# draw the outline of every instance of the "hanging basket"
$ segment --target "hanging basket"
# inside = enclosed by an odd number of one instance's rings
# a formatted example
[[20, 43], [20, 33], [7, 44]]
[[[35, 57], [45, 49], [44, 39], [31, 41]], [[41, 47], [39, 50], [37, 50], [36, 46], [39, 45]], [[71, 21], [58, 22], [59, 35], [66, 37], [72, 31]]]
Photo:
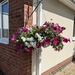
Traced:
[[41, 26], [38, 25], [37, 27], [37, 25], [33, 26], [30, 28], [23, 27], [19, 29], [21, 30], [17, 30], [15, 34], [12, 34], [11, 38], [10, 39], [15, 42], [15, 46], [14, 44], [15, 50], [22, 52], [27, 52], [25, 51], [30, 52], [33, 50], [36, 50], [41, 48], [42, 47], [46, 47], [51, 46], [55, 49], [53, 50], [59, 51], [63, 48], [64, 44], [63, 46], [63, 42], [68, 43], [66, 42], [70, 42], [70, 39], [68, 39], [62, 36], [61, 35], [63, 31], [64, 30], [67, 28], [59, 26], [59, 24], [52, 23], [48, 22], [46, 22]]

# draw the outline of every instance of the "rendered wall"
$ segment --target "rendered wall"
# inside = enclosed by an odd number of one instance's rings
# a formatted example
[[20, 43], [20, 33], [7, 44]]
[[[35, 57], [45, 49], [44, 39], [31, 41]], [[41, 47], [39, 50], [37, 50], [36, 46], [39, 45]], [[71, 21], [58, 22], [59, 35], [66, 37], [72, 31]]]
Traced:
[[71, 42], [67, 44], [64, 44], [64, 46], [63, 50], [59, 52], [57, 51], [58, 52], [54, 51], [51, 47], [46, 48], [42, 48], [42, 62], [41, 60], [42, 64], [41, 62], [42, 66], [42, 73], [46, 71], [52, 67], [63, 61], [68, 58], [72, 56], [74, 52], [74, 50], [73, 50], [75, 45], [74, 44], [73, 40], [72, 42], [73, 32], [74, 18], [74, 14], [75, 12], [70, 9], [61, 3], [57, 0], [43, 0], [43, 12], [42, 16], [43, 22], [48, 21], [50, 21], [50, 19], [54, 19], [52, 20], [54, 23], [58, 23], [62, 26], [66, 27], [66, 29], [63, 33], [62, 35], [68, 38], [70, 38]]

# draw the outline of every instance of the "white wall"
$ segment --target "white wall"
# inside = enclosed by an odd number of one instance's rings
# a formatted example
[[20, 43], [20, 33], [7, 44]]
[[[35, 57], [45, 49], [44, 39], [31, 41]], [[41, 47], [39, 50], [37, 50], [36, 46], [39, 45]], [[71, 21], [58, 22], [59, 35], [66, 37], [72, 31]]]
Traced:
[[[43, 16], [42, 14], [43, 18], [42, 16], [43, 21], [42, 25], [45, 21], [50, 21], [50, 19], [54, 19], [53, 20], [54, 23], [58, 23], [62, 26], [65, 26], [66, 28], [66, 29], [63, 33], [62, 35], [66, 37], [71, 39], [71, 43], [65, 44], [64, 43], [64, 47], [62, 51], [58, 52], [54, 51], [51, 46], [47, 48], [42, 48], [42, 62], [41, 60], [42, 68], [42, 72], [40, 73], [42, 73], [47, 70], [61, 62], [73, 55], [74, 51], [73, 49], [74, 47], [74, 42], [72, 41], [73, 31], [73, 27], [74, 23], [73, 25], [74, 21], [73, 23], [74, 15], [75, 12], [67, 7], [67, 6], [64, 5], [57, 0], [43, 0]], [[36, 71], [35, 67], [36, 69], [36, 58], [35, 60], [36, 56], [36, 54], [37, 53], [33, 52], [32, 59], [32, 66], [35, 66], [33, 67], [32, 67], [32, 71], [34, 74], [32, 75], [36, 75], [35, 71]], [[35, 11], [33, 15], [33, 24], [37, 24], [37, 18], [38, 20], [37, 15], [37, 11]], [[35, 5], [34, 3], [37, 2], [37, 0], [33, 0], [33, 7], [34, 5], [33, 9], [34, 8], [36, 7], [36, 3]]]
[[73, 22], [74, 18], [74, 11], [73, 11], [58, 1], [56, 0], [43, 0], [43, 22], [47, 21], [45, 20], [50, 21], [50, 19], [54, 19], [53, 20], [54, 23], [58, 23], [62, 26], [66, 27], [66, 29], [63, 33], [62, 35], [66, 37], [71, 39], [71, 43], [65, 44], [64, 43], [64, 47], [62, 51], [58, 52], [54, 51], [51, 47], [46, 48], [42, 48], [42, 73], [47, 70], [61, 62], [73, 55], [74, 49], [73, 51], [74, 46], [74, 42], [72, 42], [73, 31], [73, 27], [74, 23], [73, 25], [74, 21]]

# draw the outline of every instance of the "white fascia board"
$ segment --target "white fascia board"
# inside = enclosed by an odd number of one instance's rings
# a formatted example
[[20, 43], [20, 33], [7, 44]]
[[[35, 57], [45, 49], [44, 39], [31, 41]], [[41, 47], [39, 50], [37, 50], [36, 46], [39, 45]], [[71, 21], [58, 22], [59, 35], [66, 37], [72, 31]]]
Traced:
[[58, 0], [70, 8], [75, 11], [75, 0]]

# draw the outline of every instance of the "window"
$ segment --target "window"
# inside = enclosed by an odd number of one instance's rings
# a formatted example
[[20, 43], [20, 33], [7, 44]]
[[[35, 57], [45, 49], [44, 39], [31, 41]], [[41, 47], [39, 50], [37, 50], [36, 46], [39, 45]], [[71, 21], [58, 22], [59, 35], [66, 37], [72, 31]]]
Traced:
[[8, 44], [9, 42], [9, 27], [8, 14], [8, 2], [5, 0], [1, 2], [0, 5], [0, 43], [3, 43]]

